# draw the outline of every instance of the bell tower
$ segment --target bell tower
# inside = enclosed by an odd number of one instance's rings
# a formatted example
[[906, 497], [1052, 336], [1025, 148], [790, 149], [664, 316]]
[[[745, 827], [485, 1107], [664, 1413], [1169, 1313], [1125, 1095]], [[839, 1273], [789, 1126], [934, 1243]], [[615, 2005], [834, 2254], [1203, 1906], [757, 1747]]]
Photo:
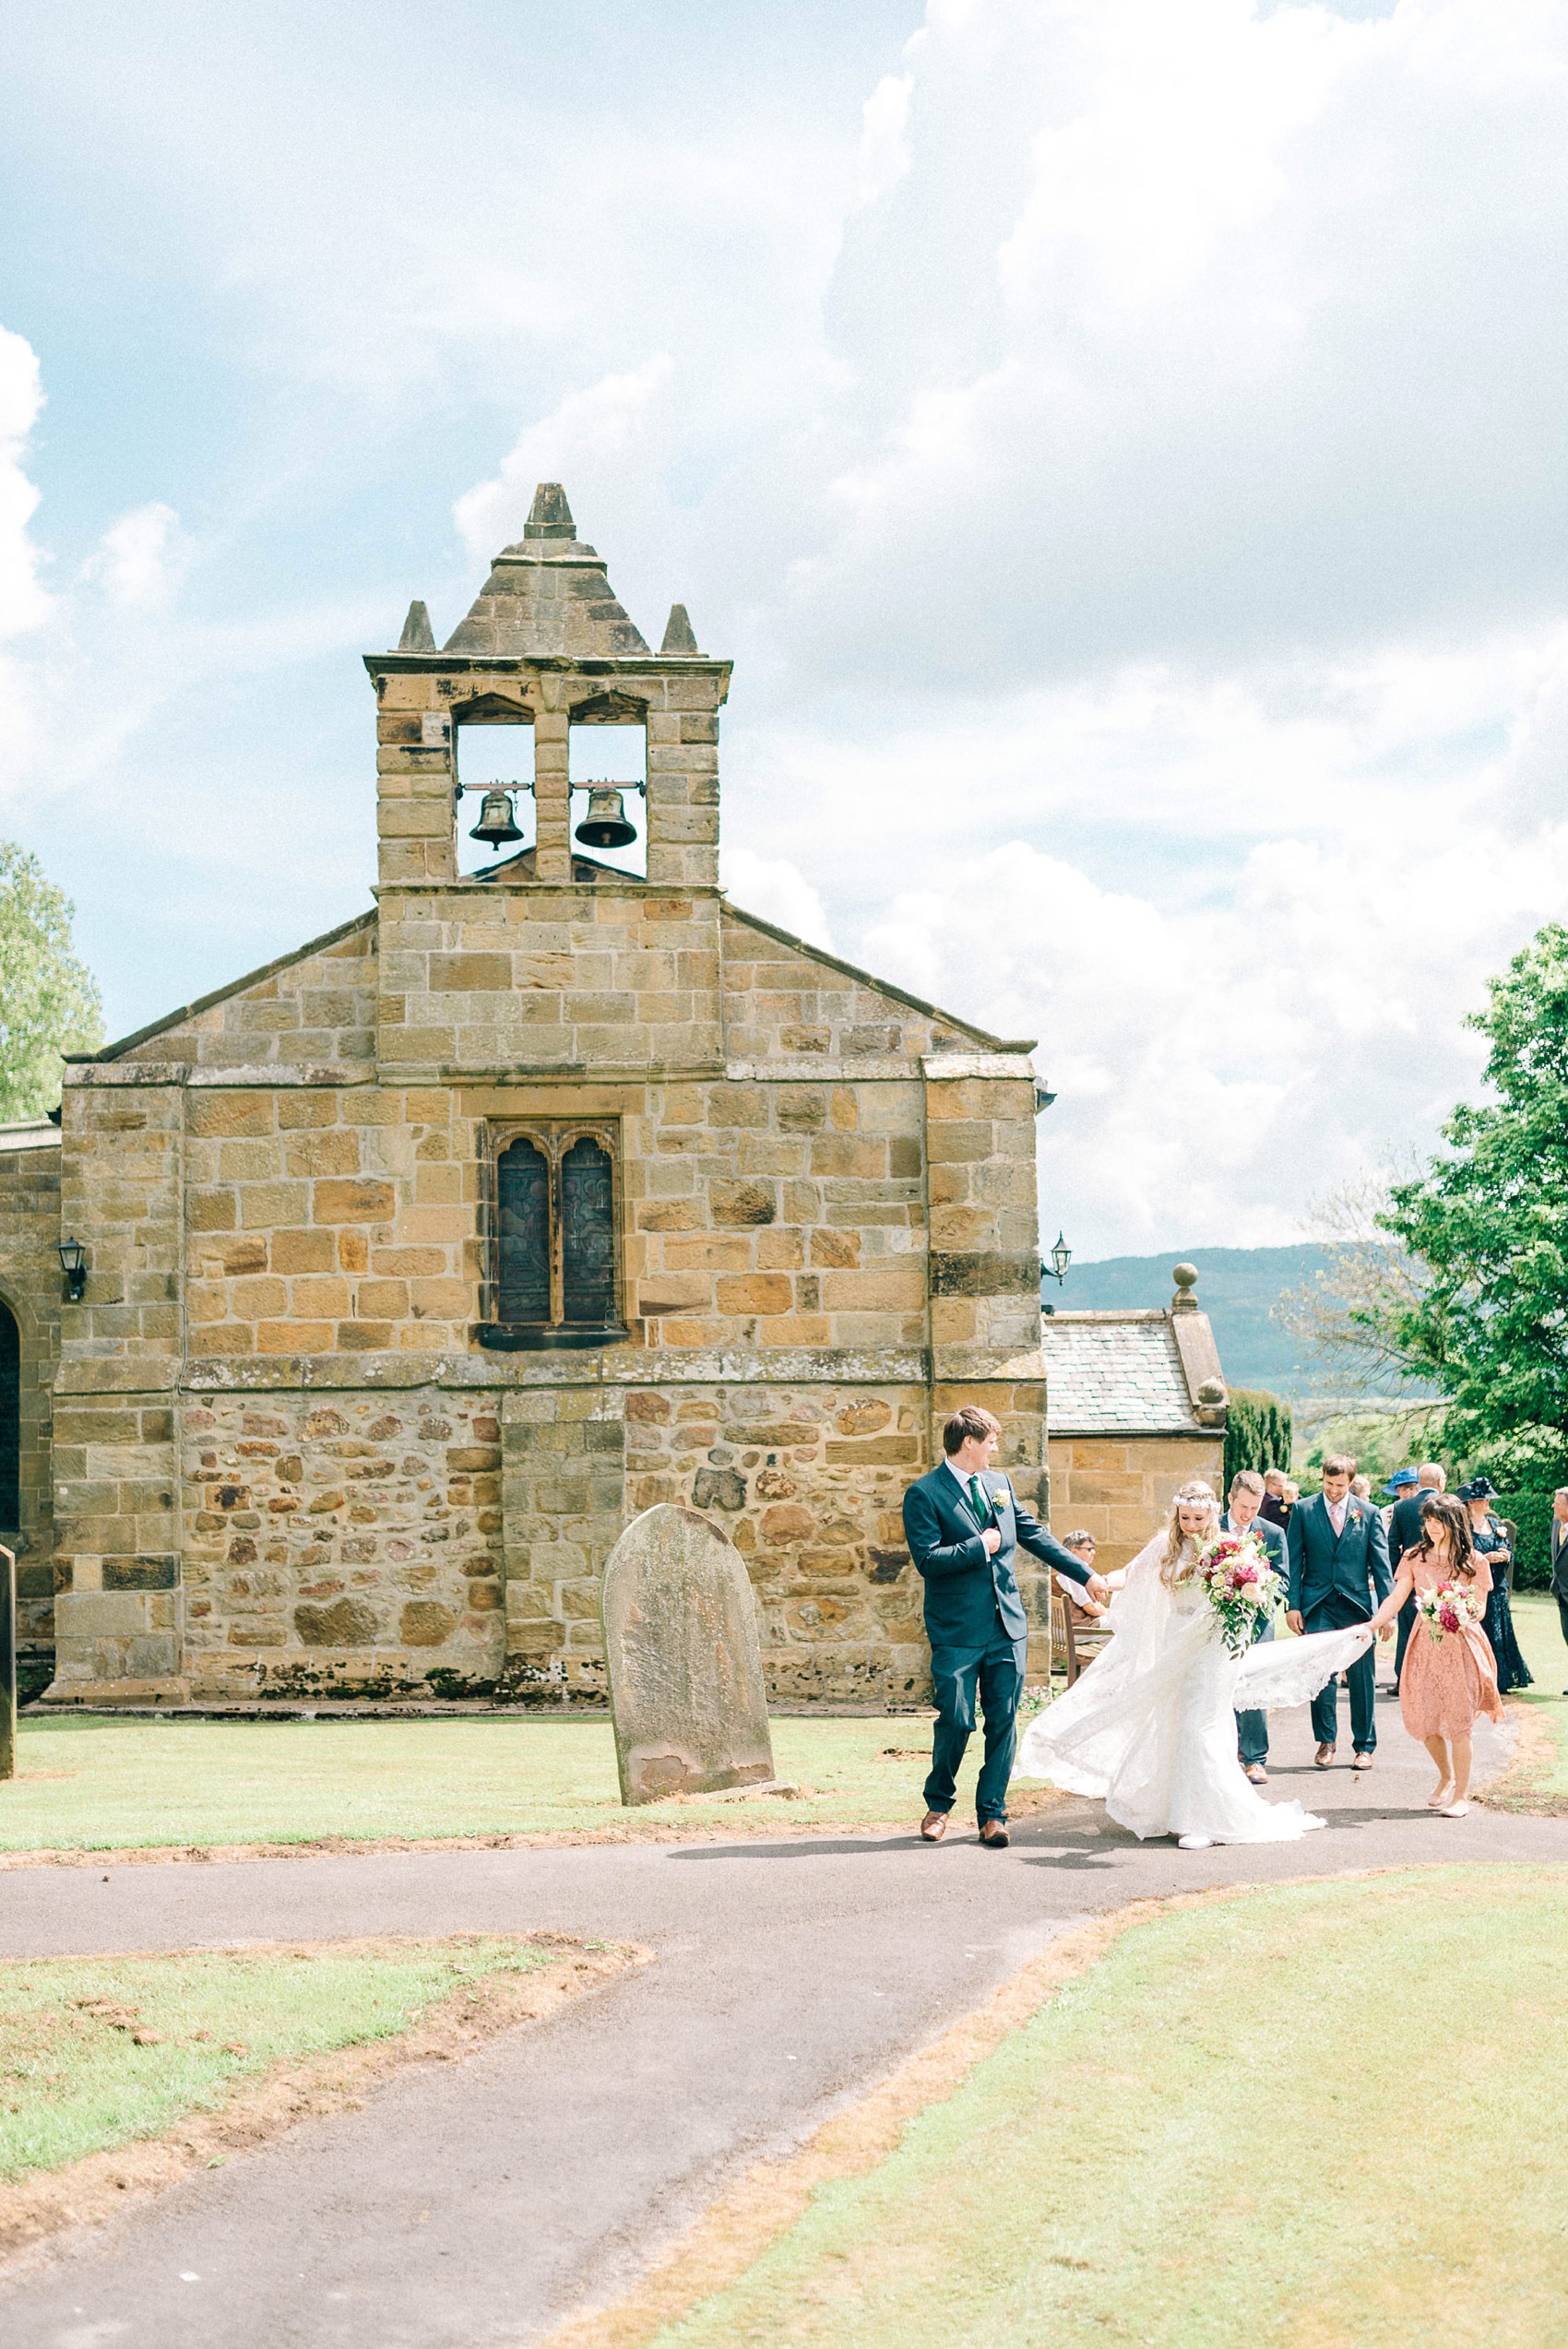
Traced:
[[[731, 665], [701, 653], [683, 606], [675, 605], [656, 655], [613, 594], [603, 558], [579, 538], [562, 486], [540, 484], [521, 540], [502, 549], [466, 618], [438, 650], [423, 603], [412, 604], [397, 651], [365, 657], [377, 698], [378, 900], [380, 905], [379, 1066], [384, 1079], [416, 1083], [467, 1078], [503, 1083], [550, 1074], [719, 1068], [718, 713], [727, 694]], [[459, 871], [463, 729], [517, 727], [524, 767], [531, 741], [533, 845], [479, 874]], [[602, 863], [592, 845], [615, 836], [617, 808], [601, 795], [595, 806], [569, 772], [572, 730], [641, 727], [646, 743], [646, 876]]]

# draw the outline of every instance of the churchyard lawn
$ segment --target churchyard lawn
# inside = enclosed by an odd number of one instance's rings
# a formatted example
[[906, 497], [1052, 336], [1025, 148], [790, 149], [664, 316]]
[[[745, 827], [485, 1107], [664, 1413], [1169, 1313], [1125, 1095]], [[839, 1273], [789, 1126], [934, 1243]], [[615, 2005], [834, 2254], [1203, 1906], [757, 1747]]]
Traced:
[[[275, 1722], [145, 1720], [62, 1714], [22, 1718], [18, 1780], [0, 1785], [0, 1853], [432, 1840], [540, 1835], [657, 1837], [918, 1823], [930, 1748], [929, 1715], [774, 1721], [775, 1766], [802, 1796], [673, 1799], [624, 1810], [620, 1803], [611, 1723], [603, 1715], [552, 1719], [532, 1715]], [[959, 1816], [971, 1819], [979, 1740], [974, 1742], [960, 1785]], [[1038, 1790], [1023, 1797], [1023, 1809], [1055, 1798]]]
[[163, 2186], [198, 2167], [211, 2167], [303, 2117], [350, 2105], [398, 2061], [463, 2055], [500, 2030], [541, 2014], [634, 1962], [635, 1952], [551, 1937], [463, 1936], [10, 1962], [0, 1967], [0, 2255], [56, 2226], [121, 2207], [125, 2191]]
[[1519, 1706], [1520, 1742], [1515, 1762], [1500, 1784], [1489, 1791], [1488, 1800], [1501, 1808], [1530, 1811], [1568, 1811], [1568, 1646], [1562, 1639], [1556, 1600], [1548, 1593], [1526, 1593], [1515, 1596], [1511, 1608], [1522, 1652], [1534, 1678], [1534, 1686], [1507, 1699], [1510, 1707]]
[[1568, 1876], [1553, 1868], [1491, 1866], [1285, 1886], [1197, 1902], [1135, 1923], [943, 2096], [815, 2189], [801, 2215], [731, 2283], [659, 2330], [627, 2303], [606, 2335], [623, 2349], [742, 2349], [785, 2341], [807, 2349], [1086, 2349], [1111, 2339], [1194, 2349], [1254, 2349], [1259, 2343], [1401, 2349], [1419, 2340], [1535, 2349], [1568, 2339], [1568, 2294], [1557, 2148], [1568, 2087], [1568, 1998], [1561, 1961], [1568, 1928]]

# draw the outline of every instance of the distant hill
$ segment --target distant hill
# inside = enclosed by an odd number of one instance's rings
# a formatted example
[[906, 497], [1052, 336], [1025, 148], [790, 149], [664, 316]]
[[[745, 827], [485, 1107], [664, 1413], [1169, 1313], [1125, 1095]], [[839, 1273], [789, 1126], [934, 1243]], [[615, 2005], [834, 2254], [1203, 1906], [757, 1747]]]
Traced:
[[1267, 1389], [1288, 1399], [1344, 1392], [1345, 1372], [1328, 1364], [1271, 1316], [1271, 1310], [1284, 1293], [1299, 1289], [1329, 1263], [1330, 1251], [1311, 1243], [1270, 1248], [1170, 1250], [1157, 1255], [1116, 1258], [1084, 1264], [1073, 1263], [1060, 1289], [1052, 1277], [1042, 1282], [1043, 1301], [1063, 1311], [1120, 1307], [1168, 1307], [1173, 1294], [1172, 1267], [1187, 1261], [1198, 1267], [1197, 1299], [1212, 1322], [1226, 1378], [1235, 1387]]

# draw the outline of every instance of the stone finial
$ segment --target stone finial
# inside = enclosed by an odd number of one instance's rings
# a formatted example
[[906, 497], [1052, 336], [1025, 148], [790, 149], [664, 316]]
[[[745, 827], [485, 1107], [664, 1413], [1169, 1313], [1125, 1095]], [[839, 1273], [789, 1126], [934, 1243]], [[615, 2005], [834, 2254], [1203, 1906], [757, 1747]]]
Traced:
[[551, 539], [570, 540], [575, 538], [575, 524], [563, 485], [552, 482], [538, 483], [529, 519], [524, 531], [525, 540]]
[[1200, 1382], [1194, 1398], [1194, 1415], [1204, 1426], [1214, 1427], [1223, 1423], [1228, 1408], [1228, 1391], [1221, 1378], [1211, 1377]]
[[435, 651], [435, 645], [426, 603], [416, 599], [410, 605], [398, 647], [400, 652], [421, 653]]
[[685, 606], [678, 602], [672, 604], [660, 648], [661, 656], [698, 656], [699, 649]]
[[1198, 1301], [1195, 1292], [1199, 1275], [1197, 1268], [1190, 1263], [1180, 1263], [1173, 1269], [1175, 1288], [1170, 1310], [1175, 1311], [1198, 1310]]

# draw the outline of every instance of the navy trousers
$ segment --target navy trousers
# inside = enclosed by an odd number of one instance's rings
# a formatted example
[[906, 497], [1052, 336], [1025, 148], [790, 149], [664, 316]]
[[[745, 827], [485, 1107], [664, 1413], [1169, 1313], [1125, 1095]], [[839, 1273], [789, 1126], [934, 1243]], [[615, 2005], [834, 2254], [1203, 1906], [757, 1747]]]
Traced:
[[[1236, 1711], [1240, 1760], [1244, 1767], [1266, 1763], [1268, 1750], [1268, 1718], [1266, 1710], [1249, 1710]], [[1273, 1641], [1276, 1635], [1272, 1618], [1256, 1635], [1252, 1644], [1258, 1644]]]
[[1395, 1684], [1397, 1689], [1409, 1640], [1415, 1627], [1417, 1608], [1414, 1592], [1398, 1610], [1395, 1676]]
[[[1349, 1668], [1347, 1676], [1354, 1750], [1371, 1754], [1376, 1748], [1374, 1646], [1369, 1646]], [[1370, 1621], [1372, 1609], [1335, 1591], [1304, 1615], [1304, 1629], [1309, 1634]], [[1313, 1735], [1319, 1743], [1336, 1743], [1337, 1715], [1337, 1679], [1336, 1675], [1312, 1702], [1311, 1717]]]
[[956, 1774], [976, 1724], [977, 1691], [984, 1721], [984, 1756], [977, 1787], [977, 1819], [1005, 1821], [1006, 1793], [1016, 1750], [1017, 1706], [1024, 1688], [1027, 1662], [1027, 1640], [1012, 1640], [998, 1623], [985, 1651], [933, 1649], [932, 1668], [938, 1714], [934, 1726], [932, 1765], [923, 1791], [928, 1810], [947, 1813], [955, 1805]]

